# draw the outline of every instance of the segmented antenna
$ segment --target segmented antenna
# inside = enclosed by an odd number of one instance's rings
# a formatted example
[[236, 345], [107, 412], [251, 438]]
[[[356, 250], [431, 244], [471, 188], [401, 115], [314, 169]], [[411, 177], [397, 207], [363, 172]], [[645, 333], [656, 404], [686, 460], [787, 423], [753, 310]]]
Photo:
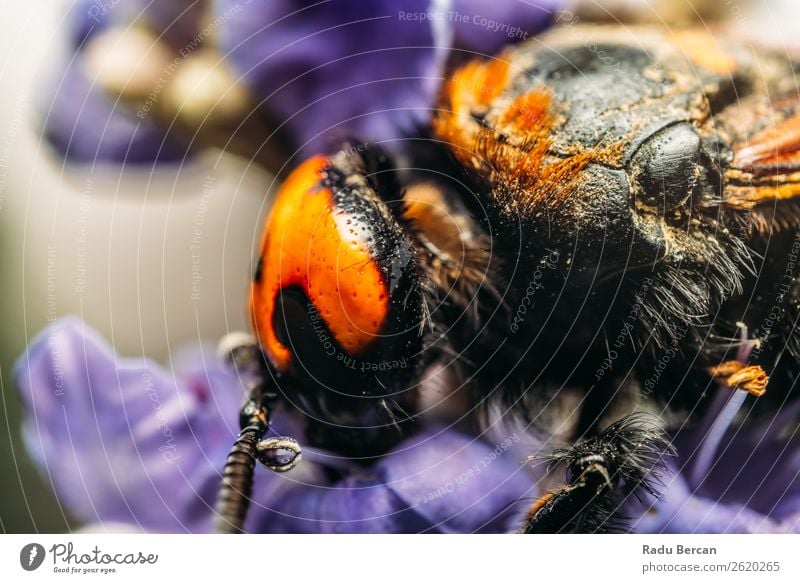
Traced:
[[241, 431], [231, 448], [224, 468], [216, 505], [215, 533], [242, 533], [251, 499], [256, 460], [273, 471], [282, 472], [290, 470], [301, 460], [302, 454], [300, 446], [294, 439], [285, 437], [263, 438], [269, 429], [271, 407], [278, 395], [265, 390], [266, 377], [259, 348], [251, 336], [234, 332], [225, 337], [220, 343], [219, 351], [224, 358], [253, 379], [248, 398], [240, 413]]
[[215, 532], [220, 533], [241, 533], [250, 503], [256, 459], [256, 446], [258, 439], [259, 428], [251, 426], [241, 431], [233, 445], [227, 458], [224, 470], [222, 484], [217, 497]]

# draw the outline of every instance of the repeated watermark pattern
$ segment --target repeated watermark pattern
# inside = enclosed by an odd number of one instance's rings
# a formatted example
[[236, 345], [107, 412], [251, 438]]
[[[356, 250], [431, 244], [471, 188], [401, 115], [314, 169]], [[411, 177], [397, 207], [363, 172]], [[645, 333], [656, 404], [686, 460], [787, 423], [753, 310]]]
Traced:
[[773, 304], [762, 323], [757, 341], [750, 355], [750, 360], [757, 360], [760, 354], [769, 343], [775, 326], [783, 320], [786, 314], [786, 297], [797, 284], [796, 270], [798, 266], [798, 257], [800, 253], [800, 232], [798, 232], [793, 239], [792, 245], [787, 255], [787, 262], [777, 290]]
[[457, 476], [453, 479], [445, 482], [435, 489], [426, 493], [422, 498], [422, 504], [427, 504], [454, 492], [469, 481], [475, 478], [485, 471], [490, 465], [504, 454], [512, 445], [520, 442], [520, 438], [515, 432], [500, 443], [480, 460]]
[[608, 349], [607, 355], [595, 373], [595, 379], [597, 382], [613, 369], [614, 362], [619, 358], [620, 352], [630, 337], [639, 319], [645, 298], [652, 286], [653, 282], [652, 278], [646, 277], [635, 295], [633, 304], [614, 340], [613, 344]]
[[74, 290], [75, 294], [84, 294], [86, 283], [86, 277], [88, 272], [87, 261], [87, 241], [89, 225], [89, 214], [94, 188], [94, 180], [90, 175], [86, 180], [86, 186], [81, 195], [78, 205], [79, 215], [77, 221], [78, 231], [76, 237], [76, 270]]
[[429, 10], [412, 12], [398, 11], [398, 20], [404, 22], [447, 22], [457, 24], [470, 24], [484, 29], [490, 32], [501, 33], [510, 40], [524, 40], [528, 38], [528, 32], [518, 26], [505, 22], [489, 18], [478, 13], [472, 14], [451, 10], [447, 11], [441, 10]]
[[334, 358], [346, 368], [363, 372], [375, 372], [408, 368], [408, 362], [405, 357], [395, 360], [383, 360], [375, 362], [358, 359], [340, 349], [338, 344], [326, 329], [323, 318], [310, 301], [307, 305], [307, 314], [315, 334], [326, 355]]
[[94, 0], [87, 10], [87, 14], [90, 19], [99, 24], [102, 18], [108, 15], [114, 7], [115, 7], [119, 4], [121, 0]]
[[679, 355], [681, 350], [680, 345], [683, 339], [691, 329], [687, 326], [678, 324], [675, 328], [675, 333], [672, 337], [669, 345], [663, 353], [661, 357], [652, 368], [650, 376], [643, 381], [641, 395], [642, 399], [647, 399], [653, 394], [662, 376], [668, 365], [675, 357]]
[[[580, 42], [602, 62], [609, 70], [613, 70], [624, 78], [632, 83], [639, 83], [640, 79], [630, 79], [627, 74], [620, 61], [610, 54], [592, 38], [588, 31], [588, 28], [578, 28], [581, 20], [577, 15], [568, 10], [563, 10], [556, 16], [555, 23], [566, 29], [570, 29], [575, 38]], [[650, 77], [657, 79], [661, 85], [665, 85], [670, 82], [664, 72], [664, 68], [662, 64], [658, 62], [653, 62], [650, 66]]]
[[178, 70], [184, 60], [209, 39], [219, 27], [242, 10], [243, 6], [249, 3], [249, 1], [241, 4], [236, 4], [218, 16], [201, 30], [195, 34], [189, 42], [178, 50], [179, 55], [163, 68], [159, 78], [136, 113], [137, 117], [144, 119], [156, 104], [160, 94]]
[[20, 97], [16, 102], [7, 133], [0, 143], [0, 211], [4, 210], [3, 209], [6, 197], [6, 186], [8, 175], [10, 158], [13, 151], [14, 144], [22, 126], [23, 120], [23, 112], [26, 102], [25, 97]]
[[158, 423], [158, 427], [164, 439], [163, 445], [159, 446], [158, 450], [163, 460], [171, 465], [182, 457], [178, 454], [174, 434], [168, 422], [166, 414], [164, 413], [160, 397], [150, 374], [143, 372], [142, 379], [145, 393], [150, 400]]
[[190, 241], [191, 261], [191, 300], [196, 301], [200, 299], [201, 293], [201, 282], [202, 278], [201, 269], [201, 247], [203, 235], [203, 228], [209, 209], [209, 202], [215, 193], [215, 178], [209, 174], [204, 181], [202, 187], [202, 194], [194, 218], [192, 236]]
[[516, 310], [510, 326], [511, 333], [518, 333], [520, 325], [524, 322], [529, 308], [533, 309], [535, 305], [533, 300], [536, 293], [544, 287], [541, 282], [545, 270], [556, 270], [560, 258], [560, 254], [558, 250], [552, 250], [548, 248], [545, 250], [549, 253], [541, 259], [535, 270], [531, 279], [526, 288], [525, 293]]

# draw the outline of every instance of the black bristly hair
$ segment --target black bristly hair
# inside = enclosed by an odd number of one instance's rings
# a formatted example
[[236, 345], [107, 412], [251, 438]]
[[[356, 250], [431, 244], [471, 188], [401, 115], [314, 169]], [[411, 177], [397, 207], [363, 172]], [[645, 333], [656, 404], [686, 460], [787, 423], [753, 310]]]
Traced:
[[557, 449], [550, 457], [551, 467], [565, 467], [567, 480], [561, 488], [546, 495], [519, 530], [527, 534], [540, 533], [604, 533], [625, 531], [628, 518], [622, 509], [632, 497], [641, 502], [647, 496], [659, 498], [659, 487], [667, 470], [666, 460], [674, 455], [674, 450], [665, 433], [650, 415], [633, 413], [612, 424], [599, 435], [581, 440], [569, 448]]

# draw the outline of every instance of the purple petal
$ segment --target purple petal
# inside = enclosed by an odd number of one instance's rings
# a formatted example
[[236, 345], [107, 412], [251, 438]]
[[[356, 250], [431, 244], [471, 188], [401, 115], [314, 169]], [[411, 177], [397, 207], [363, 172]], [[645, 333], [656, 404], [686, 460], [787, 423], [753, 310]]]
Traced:
[[800, 508], [800, 435], [796, 423], [784, 424], [771, 418], [760, 420], [746, 420], [741, 427], [732, 429], [721, 444], [714, 463], [701, 487], [702, 494], [726, 503], [738, 503], [770, 516], [781, 518], [785, 514]]
[[492, 444], [462, 435], [452, 429], [438, 433], [420, 436], [411, 440], [393, 462], [386, 465], [386, 478], [396, 493], [439, 530], [445, 532], [507, 532], [518, 527], [526, 510], [539, 494], [532, 476], [527, 470], [527, 456], [535, 451], [522, 451], [511, 436]]
[[[243, 394], [236, 376], [218, 364], [211, 349], [192, 350], [174, 357], [172, 374], [149, 360], [119, 357], [100, 336], [75, 318], [64, 318], [42, 331], [15, 365], [15, 378], [28, 412], [24, 427], [26, 444], [60, 499], [78, 518], [89, 523], [134, 525], [141, 530], [168, 532], [208, 532], [214, 516], [212, 509], [225, 459], [238, 429], [238, 411]], [[536, 444], [512, 435], [491, 445], [451, 430], [430, 429], [402, 443], [370, 469], [346, 471], [336, 483], [327, 479], [322, 467], [336, 458], [306, 449], [306, 458], [294, 471], [280, 475], [257, 469], [247, 530], [269, 532], [504, 532], [516, 526], [530, 501], [536, 497], [535, 483], [524, 464], [527, 454], [537, 451]], [[285, 412], [277, 411], [275, 432], [301, 437], [303, 433]]]
[[88, 522], [132, 523], [147, 531], [180, 532], [206, 530], [223, 462], [235, 433], [242, 392], [232, 374], [216, 365], [212, 350], [201, 351], [193, 358], [193, 369], [169, 373], [149, 360], [122, 358], [112, 351], [101, 337], [74, 317], [57, 321], [38, 335], [15, 366], [15, 377], [28, 412], [24, 430], [27, 446], [52, 484], [58, 496], [78, 518]]
[[[218, 2], [218, 19], [227, 17], [220, 34], [222, 50], [264, 101], [264, 107], [282, 128], [307, 154], [329, 146], [346, 135], [367, 136], [376, 141], [391, 139], [412, 129], [415, 122], [423, 119], [436, 87], [436, 51], [429, 23], [398, 23], [397, 9], [386, 2], [359, 3], [335, 1], [308, 6], [304, 3], [288, 0], [242, 5], [235, 0]], [[424, 11], [428, 3], [422, 0], [415, 0], [405, 8], [409, 11]]]
[[204, 38], [209, 35], [198, 36], [206, 0], [80, 0], [71, 9], [69, 15], [72, 41], [76, 49], [92, 36], [112, 25], [120, 25], [127, 26], [133, 24], [146, 25], [157, 31], [157, 35], [171, 45], [177, 51], [190, 45], [195, 38]]
[[285, 532], [411, 533], [416, 532], [507, 532], [516, 528], [530, 503], [536, 496], [534, 481], [523, 466], [524, 457], [510, 438], [493, 446], [450, 429], [430, 429], [405, 441], [371, 468], [357, 472], [331, 486], [304, 486], [292, 489], [277, 501], [271, 512], [262, 513], [263, 519], [255, 528], [262, 531]]
[[[648, 507], [634, 528], [641, 532], [699, 532], [703, 533], [790, 532], [800, 530], [800, 436], [797, 431], [796, 420], [800, 407], [797, 403], [788, 406], [773, 418], [754, 420], [744, 418], [740, 424], [730, 424], [737, 407], [736, 393], [732, 396], [723, 388], [720, 395], [699, 427], [689, 427], [676, 435], [674, 441], [679, 455], [675, 465], [681, 469], [664, 485], [662, 499]], [[714, 427], [727, 428], [724, 434], [715, 436]]]
[[85, 163], [107, 162], [147, 163], [161, 161], [181, 160], [188, 155], [187, 147], [148, 117], [140, 117], [126, 105], [108, 96], [85, 75], [79, 56], [63, 70], [63, 75], [56, 83], [57, 87], [52, 102], [46, 103], [40, 108], [43, 118], [43, 132], [47, 140], [68, 160]]
[[533, 2], [518, 0], [502, 2], [487, 2], [483, 0], [456, 0], [452, 10], [448, 12], [447, 20], [452, 23], [455, 35], [454, 44], [456, 48], [472, 51], [487, 55], [492, 55], [499, 51], [505, 44], [526, 40], [545, 28], [554, 20], [556, 11], [563, 6], [564, 2], [557, 0], [540, 0]]
[[[776, 521], [760, 513], [740, 504], [727, 504], [692, 493], [688, 485], [680, 473], [667, 480], [660, 500], [648, 499], [644, 505], [644, 511], [632, 524], [632, 531], [639, 533], [683, 534], [748, 533], [790, 532], [798, 527], [797, 521]], [[630, 514], [635, 515], [630, 509]]]
[[[399, 5], [388, 0], [360, 3], [335, 0], [310, 5], [294, 0], [275, 0], [269, 4], [257, 3], [241, 4], [235, 0], [222, 0], [216, 4], [217, 19], [223, 21], [220, 33], [222, 51], [263, 101], [263, 108], [283, 133], [289, 136], [297, 146], [300, 158], [330, 148], [343, 138], [350, 137], [389, 142], [388, 147], [401, 148], [395, 141], [413, 132], [426, 122], [444, 73], [445, 62], [457, 34], [461, 46], [475, 50], [493, 50], [507, 40], [485, 26], [455, 22], [454, 17], [460, 2], [452, 6], [417, 0]], [[482, 8], [487, 15], [517, 23], [532, 33], [544, 27], [550, 20], [549, 10], [533, 8], [527, 3], [514, 3], [515, 9]], [[478, 9], [469, 1], [460, 15], [469, 20]], [[555, 3], [548, 0], [545, 4], [548, 8]]]

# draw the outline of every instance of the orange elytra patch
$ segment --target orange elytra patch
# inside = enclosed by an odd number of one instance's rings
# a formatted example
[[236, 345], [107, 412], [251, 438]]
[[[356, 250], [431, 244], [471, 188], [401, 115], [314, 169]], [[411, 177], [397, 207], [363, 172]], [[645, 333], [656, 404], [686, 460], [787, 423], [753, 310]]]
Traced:
[[717, 41], [708, 31], [692, 29], [675, 31], [672, 34], [672, 38], [680, 51], [693, 63], [700, 67], [721, 75], [729, 76], [737, 69], [737, 63], [735, 58], [723, 50], [719, 45]]
[[472, 114], [475, 109], [485, 110], [499, 97], [508, 85], [510, 78], [509, 62], [499, 58], [491, 61], [472, 60], [457, 71], [443, 84], [441, 101], [443, 106], [434, 117], [433, 124], [439, 136], [450, 143], [456, 156], [465, 163], [472, 165], [470, 159], [477, 130]]
[[262, 241], [260, 278], [252, 283], [250, 301], [253, 326], [268, 357], [278, 370], [284, 371], [290, 366], [292, 359], [291, 351], [278, 340], [273, 324], [277, 297], [281, 290], [291, 286], [302, 289], [321, 316], [335, 339], [344, 350], [354, 355], [367, 348], [381, 329], [389, 309], [388, 292], [382, 275], [360, 233], [348, 225], [333, 209], [333, 192], [320, 184], [329, 161], [328, 157], [318, 156], [307, 161], [290, 174], [282, 186], [266, 224]]
[[[494, 182], [508, 185], [500, 191], [509, 191], [513, 188], [521, 188], [527, 191], [527, 196], [513, 196], [508, 202], [521, 210], [532, 209], [543, 203], [557, 205], [566, 204], [575, 181], [585, 166], [593, 160], [610, 154], [613, 148], [597, 148], [562, 158], [549, 156], [553, 141], [551, 132], [556, 122], [552, 109], [552, 95], [545, 87], [539, 87], [515, 98], [499, 116], [499, 120], [493, 127], [491, 118], [487, 118], [488, 127], [477, 123], [468, 112], [457, 108], [456, 96], [447, 88], [443, 96], [444, 104], [432, 122], [437, 135], [449, 144], [455, 156], [463, 164], [479, 170]], [[497, 139], [502, 131], [508, 138], [503, 141]]]
[[[573, 154], [564, 158], [549, 155], [553, 141], [551, 133], [556, 123], [552, 94], [544, 87], [539, 87], [515, 97], [510, 103], [504, 105], [497, 101], [507, 89], [511, 79], [509, 60], [501, 56], [493, 61], [473, 61], [463, 66], [444, 84], [440, 106], [432, 122], [436, 135], [448, 144], [455, 157], [465, 166], [479, 170], [490, 182], [506, 184], [509, 188], [500, 188], [504, 192], [517, 187], [527, 191], [528, 196], [514, 197], [509, 202], [531, 209], [544, 202], [562, 204], [567, 202], [574, 182], [583, 168], [591, 161], [608, 153], [599, 148]], [[483, 123], [475, 119], [476, 114], [484, 114]]]

